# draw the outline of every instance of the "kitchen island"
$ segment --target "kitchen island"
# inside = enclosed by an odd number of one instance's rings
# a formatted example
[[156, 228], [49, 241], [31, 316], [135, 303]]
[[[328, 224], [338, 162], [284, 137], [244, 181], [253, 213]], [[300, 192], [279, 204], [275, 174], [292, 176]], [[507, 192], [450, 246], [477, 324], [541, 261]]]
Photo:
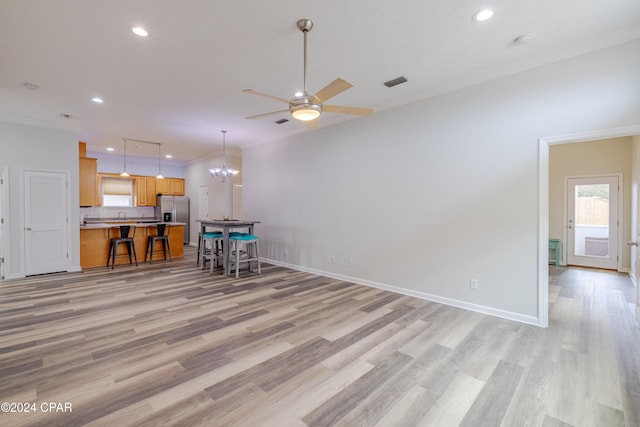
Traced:
[[[87, 223], [80, 226], [80, 263], [82, 268], [103, 267], [107, 266], [110, 242], [109, 237], [109, 229], [116, 227], [112, 232], [116, 237], [118, 232], [117, 228], [121, 225], [128, 225], [135, 226], [135, 232], [134, 239], [136, 256], [139, 263], [144, 262], [148, 236], [156, 234], [156, 223], [119, 222]], [[171, 250], [171, 257], [179, 258], [184, 256], [184, 223], [174, 222], [166, 222]], [[118, 255], [124, 255], [116, 257], [116, 265], [129, 263], [127, 252], [126, 245], [118, 245]], [[159, 241], [154, 249], [153, 261], [165, 259]]]

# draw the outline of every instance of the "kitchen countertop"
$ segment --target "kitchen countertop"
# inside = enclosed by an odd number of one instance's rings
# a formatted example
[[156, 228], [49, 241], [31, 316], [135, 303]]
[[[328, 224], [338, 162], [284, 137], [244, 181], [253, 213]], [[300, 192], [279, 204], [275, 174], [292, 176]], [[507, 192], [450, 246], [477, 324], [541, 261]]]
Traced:
[[186, 223], [178, 222], [171, 222], [147, 223], [149, 222], [141, 223], [134, 223], [135, 220], [130, 220], [128, 221], [119, 221], [88, 223], [80, 226], [80, 230], [87, 229], [103, 229], [117, 227], [121, 225], [132, 225], [138, 228], [143, 228], [154, 227], [159, 224], [165, 224], [169, 226], [184, 226]]
[[144, 222], [155, 223], [162, 222], [161, 220], [151, 217], [124, 217], [126, 218], [118, 217], [105, 217], [101, 218], [85, 218], [84, 221], [86, 223], [106, 223], [139, 222]]

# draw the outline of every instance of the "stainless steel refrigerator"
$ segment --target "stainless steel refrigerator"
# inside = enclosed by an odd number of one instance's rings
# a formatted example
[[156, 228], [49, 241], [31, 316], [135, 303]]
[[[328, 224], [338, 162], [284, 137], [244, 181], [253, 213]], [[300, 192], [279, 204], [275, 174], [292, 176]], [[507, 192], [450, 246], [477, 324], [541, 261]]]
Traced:
[[189, 198], [180, 196], [157, 196], [155, 211], [155, 217], [161, 221], [166, 222], [177, 222], [184, 223], [184, 243], [185, 245], [189, 244], [190, 237], [189, 226], [190, 215]]

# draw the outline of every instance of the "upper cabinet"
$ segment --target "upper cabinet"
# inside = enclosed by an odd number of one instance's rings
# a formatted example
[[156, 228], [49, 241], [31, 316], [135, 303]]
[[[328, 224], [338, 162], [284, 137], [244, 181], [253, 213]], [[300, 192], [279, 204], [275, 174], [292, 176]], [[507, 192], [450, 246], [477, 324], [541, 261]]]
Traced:
[[185, 194], [185, 184], [184, 179], [176, 178], [172, 178], [170, 179], [171, 189], [171, 195], [178, 196], [184, 196]]
[[98, 189], [97, 170], [97, 159], [93, 158], [79, 158], [79, 202], [80, 206], [100, 206], [100, 201]]
[[180, 178], [165, 178], [163, 179], [156, 179], [156, 192], [157, 194], [177, 196], [185, 196], [185, 188], [184, 179]]
[[136, 178], [136, 206], [156, 206], [156, 177], [146, 177], [140, 176]]
[[83, 207], [88, 206], [100, 206], [100, 201], [97, 174], [97, 158], [86, 158], [86, 143], [80, 141], [79, 146], [79, 205]]

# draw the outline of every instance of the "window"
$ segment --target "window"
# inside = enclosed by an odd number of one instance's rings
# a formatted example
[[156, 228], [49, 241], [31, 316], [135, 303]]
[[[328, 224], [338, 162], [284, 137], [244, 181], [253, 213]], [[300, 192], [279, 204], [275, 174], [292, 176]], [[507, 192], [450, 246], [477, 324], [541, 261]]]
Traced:
[[102, 206], [129, 207], [133, 206], [133, 180], [126, 178], [102, 177]]

